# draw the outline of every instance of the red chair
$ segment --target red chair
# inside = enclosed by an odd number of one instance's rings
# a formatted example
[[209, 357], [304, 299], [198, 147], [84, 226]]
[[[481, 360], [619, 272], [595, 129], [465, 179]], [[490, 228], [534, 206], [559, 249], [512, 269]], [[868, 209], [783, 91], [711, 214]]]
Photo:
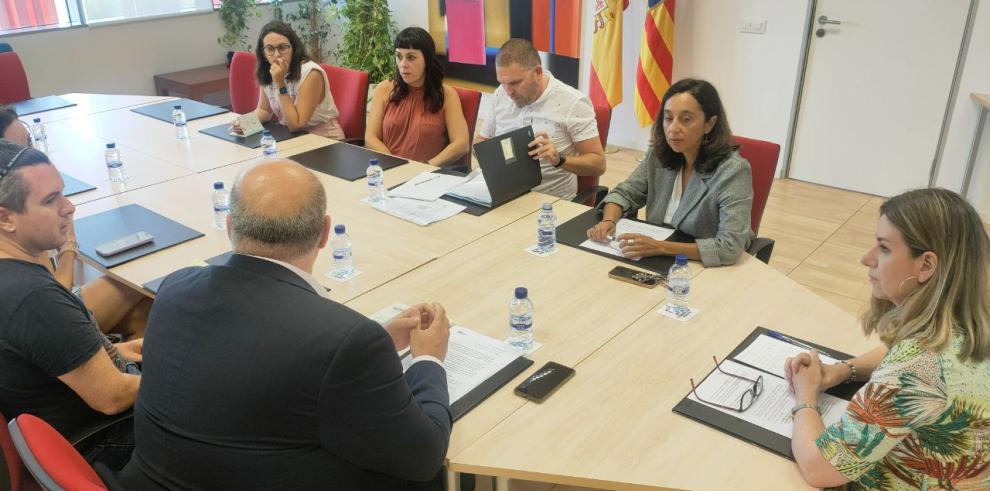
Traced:
[[24, 69], [19, 57], [14, 51], [0, 53], [0, 71], [3, 75], [0, 79], [0, 104], [8, 104], [21, 101], [31, 99], [28, 82]]
[[234, 53], [230, 63], [229, 86], [229, 92], [232, 112], [239, 114], [244, 114], [256, 110], [259, 98], [260, 89], [255, 76], [257, 59], [254, 54], [246, 51], [239, 51]]
[[[739, 154], [748, 160], [751, 166], [753, 194], [753, 202], [751, 214], [751, 227], [755, 235], [758, 233], [763, 214], [776, 171], [780, 148], [779, 144], [736, 136], [735, 140], [739, 145]], [[750, 246], [748, 252], [768, 264], [774, 243], [773, 239], [757, 237]]]
[[346, 139], [363, 140], [367, 108], [367, 100], [369, 84], [369, 76], [367, 72], [329, 65], [323, 63], [321, 68], [326, 72], [331, 92], [339, 114], [338, 120], [343, 130]]
[[[481, 99], [481, 93], [475, 90], [466, 88], [454, 87], [457, 92], [462, 108], [462, 112], [467, 123], [469, 136], [468, 135], [469, 142], [473, 141], [474, 135]], [[470, 148], [468, 152], [462, 159], [460, 163], [453, 165], [450, 169], [465, 173], [470, 172], [472, 165]]]
[[[0, 412], [0, 422], [2, 422], [2, 426], [0, 426], [0, 454], [5, 464], [0, 470], [0, 488], [3, 488], [2, 484], [6, 484], [11, 491], [33, 491], [42, 489], [30, 475], [24, 473], [25, 468], [21, 459], [16, 449], [8, 429], [8, 421]], [[3, 479], [5, 474], [6, 480]]]
[[[27, 414], [22, 414], [9, 423], [9, 429], [12, 440], [24, 464], [42, 487], [48, 490], [87, 491], [99, 491], [118, 487], [112, 479], [112, 474], [104, 470], [99, 475], [60, 433], [40, 418]], [[108, 480], [109, 484], [105, 483], [104, 479]]]
[[[578, 203], [582, 203], [588, 206], [594, 207], [604, 198], [608, 191], [607, 187], [599, 186], [600, 176], [577, 176], [577, 195], [572, 201]], [[597, 125], [602, 148], [606, 147], [610, 127], [612, 108], [605, 106], [595, 106], [594, 108]]]

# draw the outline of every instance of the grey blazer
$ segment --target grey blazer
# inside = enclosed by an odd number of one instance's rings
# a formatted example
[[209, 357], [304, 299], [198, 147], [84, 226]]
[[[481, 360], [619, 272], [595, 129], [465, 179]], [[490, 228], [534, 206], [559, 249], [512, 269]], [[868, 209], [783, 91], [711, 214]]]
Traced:
[[[747, 161], [734, 151], [711, 173], [694, 172], [688, 182], [670, 225], [696, 238], [703, 265], [707, 267], [733, 264], [748, 247], [754, 236], [751, 227], [751, 210], [753, 201], [751, 169]], [[674, 182], [678, 171], [663, 168], [651, 148], [642, 162], [626, 180], [616, 186], [603, 200], [603, 204], [611, 202], [621, 206], [623, 210], [646, 207], [646, 220], [651, 223], [662, 224], [672, 194]]]

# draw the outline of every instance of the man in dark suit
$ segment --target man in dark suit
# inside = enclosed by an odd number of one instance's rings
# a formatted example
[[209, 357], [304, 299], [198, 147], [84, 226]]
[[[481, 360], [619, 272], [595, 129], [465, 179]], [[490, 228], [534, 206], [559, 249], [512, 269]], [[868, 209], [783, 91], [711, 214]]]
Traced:
[[[324, 188], [310, 171], [291, 161], [274, 161], [255, 166], [240, 176], [233, 186], [228, 227], [234, 253], [225, 265], [182, 269], [165, 279], [150, 314], [144, 350], [143, 380], [135, 410], [136, 451], [121, 476], [121, 484], [128, 489], [407, 489], [416, 481], [435, 481], [445, 457], [452, 427], [444, 367], [440, 364], [446, 353], [449, 327], [444, 310], [438, 304], [413, 306], [385, 327], [332, 300], [311, 274], [319, 249], [326, 245], [331, 227]], [[410, 346], [414, 362], [404, 374], [396, 352]]]

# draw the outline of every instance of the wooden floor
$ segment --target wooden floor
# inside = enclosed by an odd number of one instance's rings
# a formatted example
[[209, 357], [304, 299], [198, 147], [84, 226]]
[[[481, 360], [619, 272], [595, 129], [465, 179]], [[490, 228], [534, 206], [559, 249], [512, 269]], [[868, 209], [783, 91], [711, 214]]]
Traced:
[[[875, 228], [883, 198], [789, 179], [780, 179], [773, 183], [759, 232], [760, 236], [772, 238], [776, 242], [770, 265], [815, 293], [855, 316], [862, 314], [867, 307], [870, 291], [866, 268], [858, 261], [873, 243]], [[627, 177], [637, 165], [642, 152], [618, 148], [618, 152], [607, 154], [607, 173], [601, 177], [601, 184], [612, 188]], [[586, 488], [512, 480], [509, 489], [517, 491], [593, 491]], [[492, 482], [486, 478], [479, 478], [476, 489], [480, 491], [492, 490]]]

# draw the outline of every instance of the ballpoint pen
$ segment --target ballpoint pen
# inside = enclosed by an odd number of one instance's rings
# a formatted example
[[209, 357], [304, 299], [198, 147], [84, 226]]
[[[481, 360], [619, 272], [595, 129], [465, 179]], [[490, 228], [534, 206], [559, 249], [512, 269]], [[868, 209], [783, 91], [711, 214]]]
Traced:
[[436, 175], [438, 176], [431, 177], [418, 182], [414, 183], [414, 186], [417, 186], [424, 183], [440, 178], [442, 176]]
[[814, 349], [822, 353], [828, 355], [825, 353], [820, 349], [816, 348], [805, 343], [794, 339], [778, 332], [772, 330], [768, 330], [768, 334], [772, 337], [805, 349], [810, 350]]

